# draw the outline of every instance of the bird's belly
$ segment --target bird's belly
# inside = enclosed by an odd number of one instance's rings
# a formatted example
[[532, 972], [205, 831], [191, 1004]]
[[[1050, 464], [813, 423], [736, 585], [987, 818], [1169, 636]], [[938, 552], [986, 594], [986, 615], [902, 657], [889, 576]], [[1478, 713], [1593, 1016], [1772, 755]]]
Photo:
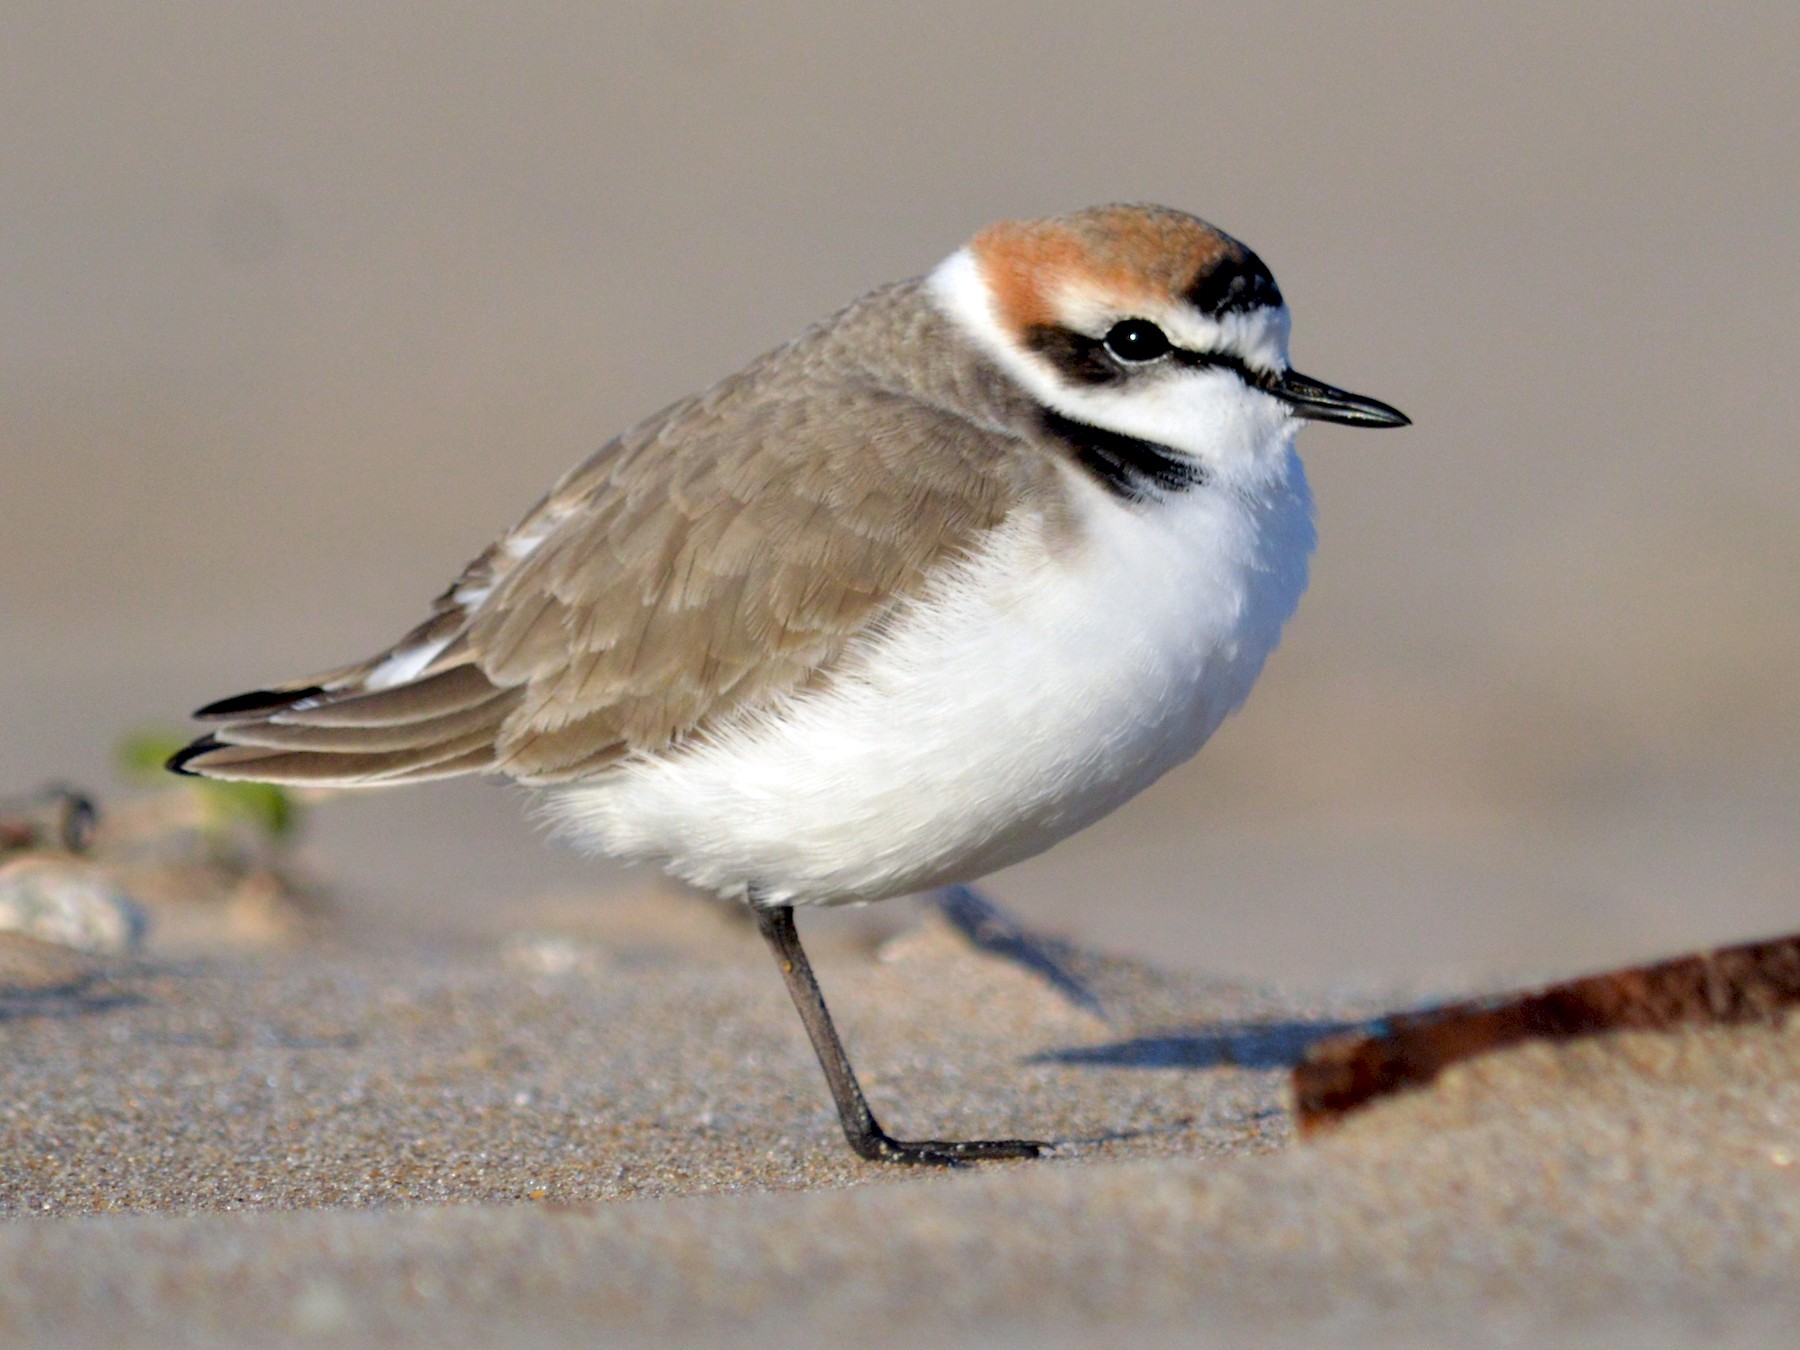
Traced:
[[830, 683], [679, 755], [630, 762], [589, 783], [555, 790], [549, 811], [577, 841], [615, 856], [656, 861], [697, 886], [733, 893], [752, 885], [771, 902], [826, 903], [875, 899], [978, 876], [1037, 853], [1110, 811], [1192, 754], [1247, 693], [1304, 587], [1312, 534], [1304, 483], [1295, 460], [1290, 480], [1260, 502], [1199, 490], [1131, 509], [1104, 497], [1090, 502], [1078, 530], [1027, 517], [999, 530], [988, 548], [847, 663]]

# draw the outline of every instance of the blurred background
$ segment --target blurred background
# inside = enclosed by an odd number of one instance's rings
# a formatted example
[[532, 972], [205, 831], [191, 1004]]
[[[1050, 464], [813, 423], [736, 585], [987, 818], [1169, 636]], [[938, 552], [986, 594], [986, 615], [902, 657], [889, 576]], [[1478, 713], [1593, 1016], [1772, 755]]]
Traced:
[[[0, 32], [0, 789], [64, 778], [107, 788], [122, 732], [179, 720], [201, 701], [356, 658], [398, 635], [459, 567], [571, 463], [637, 418], [721, 375], [877, 282], [923, 271], [987, 220], [1144, 199], [1188, 208], [1248, 241], [1270, 263], [1295, 311], [1294, 362], [1306, 372], [1403, 406], [1417, 426], [1377, 437], [1324, 426], [1302, 434], [1323, 536], [1311, 594], [1248, 707], [1198, 759], [1113, 818], [990, 885], [1023, 918], [1170, 964], [1316, 983], [1580, 968], [1800, 927], [1800, 380], [1800, 81], [1800, 12], [1792, 4], [1512, 6], [785, 4], [315, 3], [288, 7], [8, 0]], [[467, 782], [338, 800], [318, 809], [309, 848], [354, 905], [417, 934], [496, 931], [549, 892], [621, 886], [622, 874], [543, 844], [511, 791]]]

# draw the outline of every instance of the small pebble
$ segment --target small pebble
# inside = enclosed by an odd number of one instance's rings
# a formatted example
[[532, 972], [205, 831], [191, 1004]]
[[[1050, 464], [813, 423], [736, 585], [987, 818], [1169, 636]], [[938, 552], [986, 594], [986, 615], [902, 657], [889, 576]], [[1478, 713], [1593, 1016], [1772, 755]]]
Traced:
[[599, 963], [592, 948], [588, 945], [558, 934], [527, 933], [511, 936], [502, 946], [502, 960], [508, 967], [533, 974], [559, 976], [579, 972], [591, 972]]
[[99, 866], [78, 860], [28, 855], [0, 865], [0, 931], [13, 932], [44, 942], [92, 954], [113, 955], [134, 952], [142, 946], [148, 925], [146, 914]]

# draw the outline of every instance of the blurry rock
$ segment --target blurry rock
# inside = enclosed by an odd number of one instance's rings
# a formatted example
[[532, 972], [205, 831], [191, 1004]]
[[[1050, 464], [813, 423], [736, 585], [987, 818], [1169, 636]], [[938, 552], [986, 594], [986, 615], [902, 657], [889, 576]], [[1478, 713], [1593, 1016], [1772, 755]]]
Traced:
[[0, 802], [0, 932], [15, 931], [88, 952], [119, 952], [137, 949], [151, 930], [158, 948], [263, 947], [318, 935], [331, 911], [326, 890], [293, 859], [302, 811], [295, 795], [261, 786], [175, 780], [161, 771], [162, 747], [147, 742], [129, 746], [132, 757], [154, 761], [155, 774], [144, 779], [151, 790], [97, 808], [91, 795], [58, 784]]
[[568, 891], [539, 896], [521, 909], [528, 912], [528, 926], [509, 936], [502, 945], [501, 958], [514, 969], [535, 974], [555, 974], [669, 962], [732, 963], [742, 961], [744, 950], [760, 948], [745, 906], [735, 901], [725, 902], [662, 877], [647, 877], [626, 890], [603, 893]]
[[591, 975], [608, 963], [606, 950], [559, 933], [525, 932], [508, 936], [502, 945], [501, 958], [508, 968], [532, 975], [559, 976], [578, 973]]
[[327, 928], [330, 906], [322, 888], [292, 869], [231, 857], [147, 856], [141, 852], [114, 867], [128, 893], [153, 917], [158, 949], [186, 949], [210, 947], [251, 948], [274, 946], [319, 935]]
[[147, 916], [105, 868], [73, 857], [27, 854], [0, 865], [0, 931], [19, 933], [42, 942], [95, 954], [124, 954], [142, 946], [148, 927]]
[[0, 1012], [5, 1011], [7, 1004], [18, 997], [77, 992], [90, 985], [105, 964], [93, 955], [12, 932], [0, 932]]

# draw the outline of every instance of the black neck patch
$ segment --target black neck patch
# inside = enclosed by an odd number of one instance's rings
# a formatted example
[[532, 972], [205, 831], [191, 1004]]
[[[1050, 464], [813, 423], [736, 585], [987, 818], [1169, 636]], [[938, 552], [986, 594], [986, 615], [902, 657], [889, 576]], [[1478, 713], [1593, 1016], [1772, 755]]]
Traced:
[[1048, 407], [1041, 409], [1044, 432], [1070, 451], [1076, 462], [1114, 496], [1129, 502], [1151, 501], [1204, 485], [1208, 479], [1205, 468], [1167, 447], [1070, 418]]

